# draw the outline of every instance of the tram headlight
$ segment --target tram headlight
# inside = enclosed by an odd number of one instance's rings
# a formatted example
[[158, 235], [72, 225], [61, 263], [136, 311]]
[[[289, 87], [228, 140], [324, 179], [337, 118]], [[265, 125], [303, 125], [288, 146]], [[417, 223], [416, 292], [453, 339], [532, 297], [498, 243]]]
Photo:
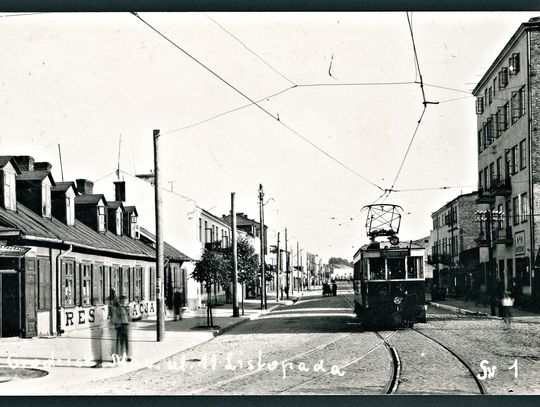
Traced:
[[403, 300], [402, 297], [396, 296], [394, 299], [394, 303], [397, 305], [401, 304], [402, 300]]

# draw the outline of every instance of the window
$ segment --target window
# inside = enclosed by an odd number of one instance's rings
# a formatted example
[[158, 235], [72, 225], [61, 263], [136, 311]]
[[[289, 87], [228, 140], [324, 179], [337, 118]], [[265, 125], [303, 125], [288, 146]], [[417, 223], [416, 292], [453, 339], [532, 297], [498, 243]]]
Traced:
[[483, 190], [484, 189], [483, 186], [484, 186], [483, 181], [483, 171], [480, 171], [479, 174], [479, 190]]
[[203, 235], [202, 224], [202, 220], [203, 219], [199, 218], [199, 241], [202, 242], [203, 242]]
[[104, 296], [104, 266], [100, 265], [91, 265], [92, 277], [92, 305], [103, 304]]
[[478, 132], [478, 153], [480, 154], [483, 150], [482, 130], [481, 128]]
[[506, 227], [510, 227], [511, 225], [512, 211], [511, 202], [512, 201], [508, 200], [506, 202], [506, 217], [505, 215], [506, 223]]
[[383, 258], [373, 258], [369, 259], [369, 268], [370, 274], [369, 279], [372, 280], [380, 280], [385, 279], [385, 263]]
[[528, 209], [528, 202], [527, 193], [524, 193], [520, 195], [520, 207], [521, 223], [523, 223], [527, 221]]
[[514, 75], [518, 73], [520, 70], [520, 57], [519, 53], [513, 53], [510, 59], [509, 60], [509, 71], [510, 75]]
[[98, 206], [98, 231], [101, 232], [105, 232], [106, 228], [105, 227], [105, 207], [103, 206]]
[[518, 145], [516, 145], [512, 147], [511, 152], [512, 168], [512, 173], [515, 174], [518, 172]]
[[50, 218], [51, 216], [51, 188], [50, 184], [46, 184], [45, 181], [42, 185], [42, 216]]
[[513, 225], [519, 225], [520, 215], [519, 209], [520, 211], [519, 204], [519, 197], [514, 197], [512, 201], [512, 210], [514, 215], [513, 220]]
[[75, 304], [75, 299], [74, 286], [75, 288], [74, 279], [74, 262], [70, 261], [67, 261], [62, 263], [63, 282], [62, 286], [63, 286], [62, 300], [61, 302], [63, 306], [69, 307], [73, 307]]
[[525, 91], [524, 86], [515, 92], [512, 92], [511, 101], [511, 110], [512, 108], [511, 115], [512, 123], [514, 123], [521, 117], [525, 114]]
[[126, 296], [128, 300], [132, 300], [129, 297], [130, 292], [129, 287], [129, 267], [121, 267], [120, 270], [120, 295]]
[[502, 131], [506, 131], [508, 129], [509, 125], [509, 103], [507, 103], [502, 107], [500, 115], [501, 127]]
[[493, 82], [492, 89], [493, 87], [493, 96], [495, 97], [496, 92], [497, 78], [498, 77], [494, 77]]
[[495, 180], [495, 174], [494, 163], [491, 163], [489, 166], [489, 173], [490, 185], [493, 185]]
[[478, 96], [476, 100], [476, 114], [482, 114], [484, 111], [484, 99], [482, 96]]
[[488, 170], [487, 166], [484, 170], [484, 189], [487, 190], [490, 188], [490, 179], [488, 177]]
[[118, 266], [114, 266], [110, 268], [110, 298], [111, 300], [116, 298], [119, 297], [120, 293], [120, 277], [119, 268]]
[[205, 238], [204, 243], [205, 243], [209, 242], [208, 235], [208, 223], [205, 219], [204, 224], [205, 232], [204, 230]]
[[500, 204], [498, 206], [498, 212], [502, 215], [498, 217], [497, 224], [498, 229], [502, 229], [503, 227], [503, 221], [504, 215], [503, 206], [504, 205]]
[[82, 306], [86, 306], [91, 305], [92, 294], [91, 281], [91, 265], [86, 263], [80, 265], [81, 273], [81, 294], [80, 303]]
[[519, 144], [519, 150], [520, 166], [520, 170], [522, 170], [526, 168], [526, 144], [526, 140], [522, 140]]
[[501, 113], [500, 108], [498, 108], [496, 113], [492, 116], [495, 124], [495, 135], [498, 139], [501, 135], [503, 130], [501, 124]]
[[513, 147], [513, 148], [506, 150], [505, 154], [506, 168], [506, 175], [509, 176], [514, 175], [516, 172], [516, 162], [517, 146]]
[[499, 73], [499, 89], [504, 88], [508, 85], [508, 69], [507, 67], [503, 67]]
[[486, 146], [491, 144], [494, 140], [493, 121], [491, 117], [490, 116], [484, 124], [483, 123], [483, 128], [485, 140], [485, 144]]
[[423, 261], [422, 257], [415, 256], [413, 257], [407, 257], [407, 277], [408, 279], [419, 278], [423, 278]]
[[493, 91], [492, 87], [489, 87], [488, 94], [488, 104], [491, 105], [493, 97]]
[[4, 198], [4, 205], [5, 209], [10, 210], [16, 210], [16, 188], [15, 173], [6, 172], [4, 168], [3, 175], [3, 180], [4, 186], [3, 184]]
[[150, 267], [150, 294], [149, 292], [150, 300], [152, 301], [156, 299], [156, 272], [154, 267]]
[[50, 310], [52, 305], [51, 298], [51, 273], [50, 264], [48, 260], [39, 258], [38, 261], [38, 310]]
[[388, 278], [391, 279], [404, 279], [405, 277], [405, 259], [403, 258], [389, 258], [387, 260], [388, 274]]
[[502, 180], [502, 157], [498, 157], [496, 161], [496, 172], [495, 174], [498, 181]]

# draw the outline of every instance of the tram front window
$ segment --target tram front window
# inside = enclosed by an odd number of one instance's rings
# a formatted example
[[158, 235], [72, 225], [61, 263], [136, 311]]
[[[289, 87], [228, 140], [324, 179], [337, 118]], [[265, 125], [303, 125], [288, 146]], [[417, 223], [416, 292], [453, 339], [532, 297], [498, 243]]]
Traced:
[[384, 259], [380, 258], [371, 258], [370, 261], [369, 265], [370, 275], [370, 280], [384, 280], [385, 278], [385, 268]]
[[406, 259], [403, 258], [399, 259], [387, 259], [389, 277], [387, 278], [392, 279], [405, 279], [405, 260]]
[[407, 260], [407, 278], [411, 279], [416, 278], [423, 278], [423, 258], [421, 257], [408, 257]]

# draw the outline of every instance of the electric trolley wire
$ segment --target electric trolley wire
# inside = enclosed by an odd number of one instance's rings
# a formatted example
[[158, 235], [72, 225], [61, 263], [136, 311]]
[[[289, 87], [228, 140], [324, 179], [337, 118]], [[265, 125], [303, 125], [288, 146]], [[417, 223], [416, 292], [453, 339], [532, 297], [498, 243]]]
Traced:
[[272, 66], [256, 53], [252, 50], [242, 41], [214, 19], [210, 16], [204, 13], [203, 13], [206, 17], [212, 21], [225, 32], [228, 34], [241, 44], [244, 48], [255, 56], [268, 67], [273, 71], [279, 75], [284, 79], [290, 83], [291, 85], [295, 85], [296, 84]]
[[301, 83], [297, 84], [297, 88], [308, 87], [327, 87], [338, 86], [336, 87], [343, 86], [378, 86], [407, 85], [416, 84], [419, 82], [413, 81], [400, 81], [396, 82], [360, 82], [338, 83], [307, 83], [303, 84]]
[[292, 128], [280, 120], [278, 116], [276, 117], [261, 106], [255, 101], [237, 88], [214, 71], [196, 58], [162, 33], [157, 29], [138, 15], [135, 11], [131, 13], [157, 34], [198, 64], [235, 91], [251, 102], [251, 103], [291, 132], [306, 142], [336, 163], [345, 168], [365, 181], [378, 189], [383, 190], [383, 188], [368, 179], [321, 148]]

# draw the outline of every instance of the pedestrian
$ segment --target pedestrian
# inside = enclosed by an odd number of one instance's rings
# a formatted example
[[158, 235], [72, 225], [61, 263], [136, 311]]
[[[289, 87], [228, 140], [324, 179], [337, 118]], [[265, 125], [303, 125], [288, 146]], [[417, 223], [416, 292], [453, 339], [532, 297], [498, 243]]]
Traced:
[[174, 314], [174, 319], [175, 321], [183, 319], [182, 318], [181, 312], [182, 300], [182, 296], [180, 292], [178, 291], [177, 290], [174, 294], [173, 300]]
[[337, 296], [337, 285], [335, 281], [332, 284], [332, 292], [333, 296]]
[[119, 301], [116, 300], [113, 312], [113, 323], [114, 323], [117, 335], [116, 344], [116, 353], [117, 357], [131, 362], [131, 355], [129, 345], [129, 325], [130, 323], [129, 310], [126, 296], [121, 295]]
[[[102, 344], [103, 332], [103, 308], [97, 307], [93, 310], [95, 311], [94, 318], [94, 325], [91, 330], [92, 352], [93, 358], [95, 362], [94, 368], [101, 368], [103, 361], [103, 348]], [[97, 300], [95, 297], [93, 300], [93, 304], [96, 304]]]
[[505, 291], [503, 294], [503, 298], [502, 298], [501, 302], [503, 313], [502, 317], [503, 317], [504, 322], [508, 325], [510, 325], [511, 320], [512, 316], [512, 307], [514, 303], [514, 299], [511, 297], [509, 292]]
[[441, 289], [441, 300], [446, 300], [446, 295], [448, 290], [446, 284], [443, 284], [442, 288]]

